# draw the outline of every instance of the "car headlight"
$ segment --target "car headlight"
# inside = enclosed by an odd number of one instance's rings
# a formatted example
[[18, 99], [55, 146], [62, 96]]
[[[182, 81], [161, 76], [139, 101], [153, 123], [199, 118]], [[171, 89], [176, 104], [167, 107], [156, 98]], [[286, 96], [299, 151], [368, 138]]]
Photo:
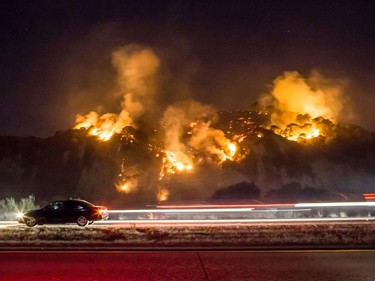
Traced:
[[23, 217], [24, 215], [24, 213], [23, 212], [19, 212], [19, 214], [18, 212], [16, 216], [17, 218], [18, 219], [19, 219]]

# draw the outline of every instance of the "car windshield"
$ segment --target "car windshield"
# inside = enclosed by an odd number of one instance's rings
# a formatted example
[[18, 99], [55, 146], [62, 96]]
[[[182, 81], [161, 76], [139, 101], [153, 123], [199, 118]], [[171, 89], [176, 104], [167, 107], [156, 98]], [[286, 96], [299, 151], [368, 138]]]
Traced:
[[59, 201], [57, 202], [52, 202], [47, 205], [41, 209], [51, 209], [55, 210], [62, 209], [63, 205], [63, 202]]

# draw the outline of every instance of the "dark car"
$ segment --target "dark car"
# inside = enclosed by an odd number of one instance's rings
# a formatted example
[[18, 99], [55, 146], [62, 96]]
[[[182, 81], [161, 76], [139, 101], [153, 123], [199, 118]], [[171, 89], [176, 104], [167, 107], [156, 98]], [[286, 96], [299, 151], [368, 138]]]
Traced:
[[106, 208], [101, 206], [96, 206], [84, 200], [63, 200], [61, 201], [55, 201], [40, 209], [34, 210], [29, 211], [21, 215], [18, 220], [20, 223], [24, 223], [30, 227], [37, 225], [35, 224], [58, 223], [76, 223], [80, 226], [84, 227], [88, 224], [91, 224], [95, 221], [108, 219], [108, 213]]

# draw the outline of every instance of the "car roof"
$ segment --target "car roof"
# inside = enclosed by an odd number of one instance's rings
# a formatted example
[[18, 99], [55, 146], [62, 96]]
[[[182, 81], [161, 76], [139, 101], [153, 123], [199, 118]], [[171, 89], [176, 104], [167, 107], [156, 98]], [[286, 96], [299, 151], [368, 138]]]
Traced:
[[95, 205], [85, 200], [79, 199], [69, 199], [67, 200], [57, 200], [52, 202], [52, 203], [57, 202], [72, 202], [81, 203], [85, 203], [90, 205], [94, 205], [93, 206]]

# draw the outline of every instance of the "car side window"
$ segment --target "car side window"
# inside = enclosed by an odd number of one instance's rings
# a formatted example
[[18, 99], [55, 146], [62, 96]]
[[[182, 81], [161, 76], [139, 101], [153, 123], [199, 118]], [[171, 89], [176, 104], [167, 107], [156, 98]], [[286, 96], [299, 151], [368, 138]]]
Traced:
[[83, 206], [79, 204], [78, 203], [76, 209], [79, 210], [84, 210], [87, 209]]
[[61, 202], [53, 202], [51, 206], [53, 210], [57, 210], [56, 211], [64, 209], [63, 208], [63, 203]]

